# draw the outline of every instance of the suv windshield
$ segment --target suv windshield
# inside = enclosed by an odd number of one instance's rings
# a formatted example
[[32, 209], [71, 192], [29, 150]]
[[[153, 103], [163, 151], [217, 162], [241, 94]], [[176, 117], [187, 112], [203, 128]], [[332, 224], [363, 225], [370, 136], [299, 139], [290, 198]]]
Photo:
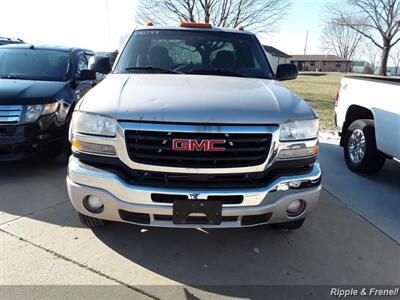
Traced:
[[273, 79], [273, 75], [261, 46], [256, 37], [249, 34], [193, 30], [165, 30], [148, 29], [136, 31], [128, 42], [117, 64], [115, 72], [120, 73], [145, 72], [195, 74]]
[[69, 68], [69, 53], [64, 51], [31, 49], [0, 48], [0, 78], [21, 79], [59, 81], [66, 81], [67, 75]]

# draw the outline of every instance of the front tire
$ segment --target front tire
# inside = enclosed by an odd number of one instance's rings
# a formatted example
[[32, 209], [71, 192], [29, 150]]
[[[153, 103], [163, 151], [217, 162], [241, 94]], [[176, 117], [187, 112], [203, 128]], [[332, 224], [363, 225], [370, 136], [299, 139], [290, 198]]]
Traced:
[[347, 130], [344, 139], [344, 155], [346, 163], [350, 170], [356, 173], [367, 174], [372, 174], [378, 172], [383, 166], [385, 162], [385, 156], [376, 148], [375, 127], [373, 120], [361, 119], [363, 120], [357, 120], [352, 123]]
[[84, 225], [90, 228], [95, 228], [102, 227], [105, 225], [105, 221], [100, 219], [84, 215], [80, 213], [78, 213], [79, 215], [80, 222]]
[[300, 219], [293, 221], [282, 223], [271, 224], [272, 228], [276, 229], [285, 230], [296, 230], [302, 227], [305, 221], [305, 218], [301, 218], [303, 219]]

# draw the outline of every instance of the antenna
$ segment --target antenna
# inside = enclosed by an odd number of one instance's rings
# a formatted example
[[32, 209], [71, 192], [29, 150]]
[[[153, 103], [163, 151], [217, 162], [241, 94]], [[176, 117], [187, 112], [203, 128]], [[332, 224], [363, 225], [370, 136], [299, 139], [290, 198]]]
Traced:
[[305, 43], [304, 54], [305, 56], [307, 52], [308, 41], [308, 37], [309, 31], [307, 30]]

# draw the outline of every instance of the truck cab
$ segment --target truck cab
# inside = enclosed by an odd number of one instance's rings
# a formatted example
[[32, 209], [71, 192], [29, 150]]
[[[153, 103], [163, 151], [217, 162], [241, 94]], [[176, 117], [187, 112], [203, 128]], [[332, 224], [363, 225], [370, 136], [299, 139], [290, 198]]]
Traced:
[[120, 221], [148, 226], [188, 228], [199, 227], [223, 228], [252, 226], [270, 224], [278, 228], [295, 229], [302, 225], [306, 216], [319, 201], [321, 173], [317, 160], [318, 146], [318, 117], [309, 105], [286, 88], [280, 81], [297, 78], [298, 71], [294, 65], [280, 65], [275, 75], [255, 34], [242, 30], [214, 28], [209, 24], [182, 23], [178, 26], [144, 26], [133, 31], [112, 69], [105, 57], [93, 57], [90, 66], [91, 70], [102, 73], [109, 73], [106, 78], [86, 95], [75, 109], [70, 130], [73, 155], [70, 160], [67, 181], [69, 196], [83, 223], [90, 227], [102, 226], [108, 221]]

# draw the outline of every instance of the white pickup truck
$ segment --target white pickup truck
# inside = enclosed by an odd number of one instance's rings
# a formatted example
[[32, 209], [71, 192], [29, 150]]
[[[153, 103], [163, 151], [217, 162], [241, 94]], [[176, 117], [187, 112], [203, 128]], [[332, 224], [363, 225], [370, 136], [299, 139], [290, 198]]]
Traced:
[[346, 76], [342, 80], [336, 96], [335, 121], [341, 138], [340, 144], [344, 149], [344, 157], [349, 168], [356, 173], [372, 174], [377, 172], [382, 168], [387, 158], [399, 161], [400, 155], [400, 80], [392, 78], [355, 76]]

